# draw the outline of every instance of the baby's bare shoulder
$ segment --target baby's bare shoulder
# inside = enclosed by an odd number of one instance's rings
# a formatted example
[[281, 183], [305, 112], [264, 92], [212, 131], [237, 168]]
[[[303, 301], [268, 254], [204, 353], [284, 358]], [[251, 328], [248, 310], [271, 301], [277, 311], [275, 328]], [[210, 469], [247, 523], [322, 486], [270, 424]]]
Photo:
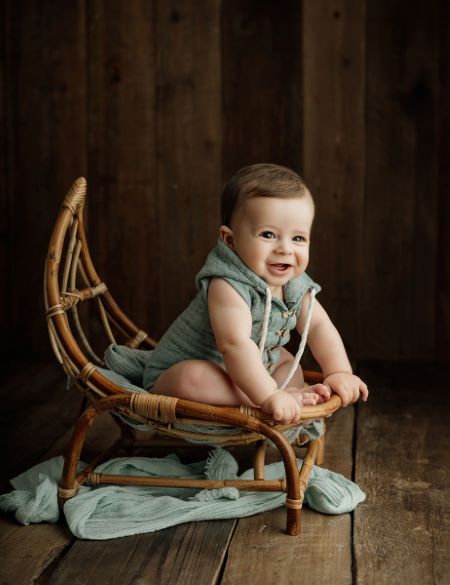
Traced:
[[247, 305], [240, 294], [234, 289], [232, 285], [225, 280], [219, 277], [216, 277], [211, 280], [208, 290], [208, 306], [212, 303], [217, 303], [221, 305], [230, 306], [242, 307], [248, 308]]

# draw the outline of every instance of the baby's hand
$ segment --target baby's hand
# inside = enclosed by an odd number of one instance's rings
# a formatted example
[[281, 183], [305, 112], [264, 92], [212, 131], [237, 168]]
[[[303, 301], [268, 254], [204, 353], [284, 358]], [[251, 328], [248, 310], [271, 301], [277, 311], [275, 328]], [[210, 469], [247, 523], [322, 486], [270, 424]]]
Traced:
[[353, 374], [342, 372], [344, 373], [336, 373], [328, 375], [324, 380], [324, 384], [329, 386], [332, 390], [341, 397], [343, 406], [347, 406], [351, 403], [356, 402], [361, 394], [361, 396], [363, 401], [367, 401], [368, 395], [368, 387], [359, 377]]
[[271, 415], [274, 420], [282, 424], [298, 423], [301, 415], [301, 396], [298, 400], [290, 393], [285, 390], [278, 390], [264, 401], [260, 406], [261, 410], [266, 413]]

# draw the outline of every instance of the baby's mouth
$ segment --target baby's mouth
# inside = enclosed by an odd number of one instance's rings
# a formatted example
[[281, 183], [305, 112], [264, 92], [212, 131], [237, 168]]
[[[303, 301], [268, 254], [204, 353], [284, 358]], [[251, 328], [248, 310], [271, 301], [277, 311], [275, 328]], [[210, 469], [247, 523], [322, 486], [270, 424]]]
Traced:
[[269, 266], [272, 271], [279, 273], [283, 273], [287, 271], [291, 266], [290, 264], [282, 263], [277, 263], [273, 264], [270, 264]]

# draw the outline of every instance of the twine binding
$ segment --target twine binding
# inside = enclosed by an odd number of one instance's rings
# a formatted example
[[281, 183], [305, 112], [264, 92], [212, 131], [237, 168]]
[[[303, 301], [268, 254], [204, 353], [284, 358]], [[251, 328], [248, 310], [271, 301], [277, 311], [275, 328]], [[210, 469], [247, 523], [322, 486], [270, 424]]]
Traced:
[[290, 509], [295, 509], [300, 510], [302, 507], [302, 500], [296, 500], [288, 498], [286, 498], [286, 507]]
[[74, 483], [74, 487], [72, 488], [66, 488], [58, 487], [58, 496], [63, 499], [69, 499], [77, 495], [80, 485], [79, 483], [75, 481]]
[[135, 337], [130, 340], [127, 344], [130, 348], [134, 349], [138, 348], [141, 343], [148, 337], [148, 335], [145, 331], [141, 330], [139, 330]]
[[96, 370], [96, 366], [90, 362], [87, 362], [80, 371], [77, 377], [81, 382], [85, 383]]
[[72, 214], [72, 215], [76, 215], [79, 210], [83, 204], [86, 193], [87, 184], [85, 177], [79, 177], [73, 184], [66, 196], [63, 202], [62, 206], [68, 208]]
[[176, 410], [177, 398], [162, 395], [146, 394], [137, 392], [132, 395], [130, 402], [130, 409], [148, 419], [160, 421], [164, 423], [173, 422], [177, 420], [176, 415]]

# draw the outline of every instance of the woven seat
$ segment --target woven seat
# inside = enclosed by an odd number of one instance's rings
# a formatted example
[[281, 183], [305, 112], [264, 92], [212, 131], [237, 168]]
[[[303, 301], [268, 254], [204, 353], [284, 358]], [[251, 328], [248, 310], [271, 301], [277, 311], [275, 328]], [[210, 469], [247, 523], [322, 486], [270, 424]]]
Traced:
[[[87, 333], [91, 328], [82, 326], [82, 314], [90, 322], [95, 308], [106, 335], [106, 343], [120, 343], [132, 348], [151, 349], [156, 346], [156, 341], [132, 322], [114, 300], [106, 285], [97, 274], [90, 256], [83, 221], [83, 210], [86, 193], [86, 179], [78, 178], [64, 200], [53, 230], [46, 261], [44, 295], [49, 336], [55, 355], [72, 383], [82, 393], [82, 410], [76, 422], [66, 457], [59, 490], [60, 505], [76, 494], [82, 484], [118, 484], [213, 488], [230, 486], [249, 491], [286, 491], [287, 520], [286, 529], [288, 534], [297, 535], [300, 531], [300, 513], [309, 474], [314, 463], [319, 463], [323, 454], [323, 438], [309, 441], [301, 471], [298, 473], [295, 450], [282, 433], [293, 425], [274, 425], [261, 410], [248, 408], [220, 407], [144, 392], [132, 392], [112, 381], [98, 370], [105, 367], [101, 353], [94, 350], [94, 344]], [[149, 478], [126, 476], [104, 476], [93, 471], [99, 463], [109, 458], [121, 447], [131, 448], [141, 445], [135, 431], [123, 422], [123, 417], [149, 425], [157, 432], [195, 440], [200, 438], [225, 445], [244, 443], [255, 443], [254, 480], [196, 480]], [[121, 429], [121, 438], [108, 449], [99, 455], [81, 473], [76, 472], [87, 432], [97, 417], [104, 412], [110, 412]], [[280, 452], [286, 472], [284, 480], [264, 480], [265, 447], [269, 439]], [[340, 398], [334, 394], [328, 402], [312, 407], [303, 407], [301, 424], [329, 416], [341, 406]], [[322, 381], [321, 374], [314, 372], [305, 372], [305, 379], [310, 382]], [[202, 426], [218, 428], [214, 435], [201, 433]], [[236, 429], [233, 434], [221, 433], [224, 427]], [[195, 424], [195, 432], [186, 431]]]

